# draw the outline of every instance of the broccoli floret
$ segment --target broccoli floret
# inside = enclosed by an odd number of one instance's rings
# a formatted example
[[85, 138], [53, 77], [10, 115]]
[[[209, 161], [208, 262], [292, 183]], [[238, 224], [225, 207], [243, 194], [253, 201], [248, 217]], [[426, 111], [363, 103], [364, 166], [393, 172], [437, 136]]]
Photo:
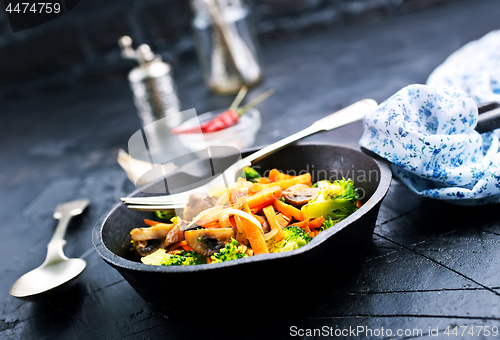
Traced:
[[184, 257], [179, 255], [166, 255], [162, 261], [160, 263], [161, 265], [166, 266], [181, 266], [187, 258]]
[[331, 218], [335, 223], [347, 217], [357, 209], [357, 200], [359, 196], [352, 180], [350, 179], [343, 179], [335, 181], [330, 185], [321, 189], [318, 196], [307, 204], [303, 206], [301, 210], [310, 218], [314, 218], [322, 216], [326, 219]]
[[251, 167], [245, 167], [244, 170], [245, 176], [247, 180], [247, 181], [256, 182], [256, 179], [260, 178], [261, 176], [256, 170]]
[[203, 256], [193, 251], [177, 250], [174, 254], [170, 253], [166, 253], [165, 249], [158, 249], [157, 251], [147, 256], [141, 258], [141, 262], [150, 265], [178, 266], [194, 265], [206, 263], [206, 258]]
[[176, 214], [174, 210], [168, 210], [164, 211], [156, 211], [155, 213], [157, 217], [165, 221], [170, 221], [174, 216], [175, 218]]
[[320, 233], [321, 232], [331, 227], [339, 221], [335, 221], [330, 218], [326, 220], [325, 221], [321, 226], [319, 229]]
[[321, 189], [322, 189], [332, 184], [333, 183], [328, 180], [321, 180], [311, 185], [311, 187], [315, 188], [317, 187]]
[[191, 265], [202, 264], [206, 263], [206, 258], [203, 256], [193, 251], [189, 251], [179, 250], [175, 255], [167, 254], [165, 256], [160, 263], [161, 265], [166, 266], [175, 266], [184, 265], [182, 266]]
[[229, 261], [238, 259], [243, 258], [249, 256], [245, 253], [246, 249], [245, 245], [241, 247], [235, 239], [231, 238], [231, 242], [227, 243], [219, 252], [211, 256], [212, 263], [217, 263]]
[[293, 250], [303, 246], [310, 242], [312, 239], [304, 230], [298, 227], [294, 226], [289, 226], [282, 229], [285, 236], [283, 240], [276, 242], [273, 237], [267, 241], [268, 248], [271, 253], [279, 252], [283, 252]]

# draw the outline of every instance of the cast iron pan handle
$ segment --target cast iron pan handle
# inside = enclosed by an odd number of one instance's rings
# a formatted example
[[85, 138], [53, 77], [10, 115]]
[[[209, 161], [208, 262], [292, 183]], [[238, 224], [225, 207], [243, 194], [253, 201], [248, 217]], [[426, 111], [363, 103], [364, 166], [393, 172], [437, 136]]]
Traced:
[[488, 103], [482, 104], [478, 106], [478, 110], [479, 114], [477, 124], [475, 130], [480, 133], [491, 131], [495, 129], [500, 128], [500, 102], [492, 102]]

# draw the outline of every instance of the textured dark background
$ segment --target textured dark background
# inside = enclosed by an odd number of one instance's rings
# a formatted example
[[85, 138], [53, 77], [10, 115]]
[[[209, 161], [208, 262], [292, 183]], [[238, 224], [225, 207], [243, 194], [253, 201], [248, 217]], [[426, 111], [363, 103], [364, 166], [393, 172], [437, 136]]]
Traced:
[[[176, 64], [182, 59], [194, 57], [194, 50], [190, 24], [192, 14], [188, 0], [80, 0], [79, 4], [67, 14], [53, 21], [31, 29], [13, 34], [9, 26], [4, 12], [0, 14], [0, 87], [17, 85], [36, 79], [42, 79], [37, 87], [45, 91], [52, 91], [59, 86], [66, 86], [77, 81], [91, 81], [100, 80], [102, 76], [122, 76], [134, 62], [121, 60], [116, 40], [123, 35], [130, 35], [134, 40], [134, 44], [149, 43], [156, 53], [162, 54], [165, 59]], [[333, 29], [339, 26], [364, 23], [390, 16], [396, 16], [425, 8], [460, 0], [255, 0], [246, 0], [252, 10], [258, 33], [264, 47], [285, 36], [308, 33], [314, 30]], [[16, 92], [8, 95], [15, 96]]]

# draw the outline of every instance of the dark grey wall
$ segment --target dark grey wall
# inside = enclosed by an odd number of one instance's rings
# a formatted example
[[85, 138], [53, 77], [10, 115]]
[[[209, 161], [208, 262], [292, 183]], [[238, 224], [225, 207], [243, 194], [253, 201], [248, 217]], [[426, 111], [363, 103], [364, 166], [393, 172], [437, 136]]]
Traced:
[[[133, 38], [135, 44], [144, 43], [150, 44], [156, 53], [160, 53], [168, 60], [173, 62], [184, 57], [193, 57], [193, 43], [191, 38], [190, 21], [192, 17], [188, 0], [80, 0], [79, 4], [67, 14], [49, 23], [24, 31], [12, 34], [4, 13], [0, 14], [0, 86], [18, 84], [37, 78], [63, 74], [67, 74], [75, 78], [90, 77], [103, 73], [122, 72], [130, 67], [131, 62], [121, 60], [116, 40], [121, 36], [127, 34]], [[252, 8], [258, 32], [263, 45], [291, 34], [338, 25], [362, 23], [379, 19], [389, 15], [397, 15], [431, 6], [460, 0], [257, 0], [246, 0]]]

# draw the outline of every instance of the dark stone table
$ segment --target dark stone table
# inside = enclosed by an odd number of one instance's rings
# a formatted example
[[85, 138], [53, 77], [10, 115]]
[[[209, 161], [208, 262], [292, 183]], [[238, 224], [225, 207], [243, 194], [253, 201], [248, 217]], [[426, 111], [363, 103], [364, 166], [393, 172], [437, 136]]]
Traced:
[[[101, 260], [92, 248], [91, 231], [98, 218], [134, 188], [116, 162], [117, 149], [126, 148], [128, 139], [140, 126], [125, 78], [114, 78], [43, 93], [28, 90], [23, 98], [5, 100], [1, 103], [0, 146], [0, 221], [1, 228], [0, 337], [7, 339], [163, 339], [208, 337], [218, 335], [224, 324], [222, 311], [213, 316], [218, 331], [187, 325], [151, 309], [118, 273]], [[241, 329], [233, 338], [283, 338], [318, 329], [355, 338], [348, 328], [367, 327], [360, 337], [372, 334], [374, 338], [415, 338], [420, 330], [426, 338], [431, 330], [441, 338], [491, 338], [484, 330], [500, 326], [500, 219], [497, 207], [465, 208], [418, 197], [394, 181], [381, 209], [372, 243], [365, 261], [342, 284], [334, 286], [315, 303], [293, 316], [274, 320], [264, 328], [242, 324]], [[459, 2], [428, 10], [360, 26], [347, 26], [324, 32], [316, 32], [263, 46], [267, 79], [251, 95], [272, 87], [278, 92], [260, 106], [264, 123], [258, 135], [258, 145], [268, 144], [295, 132], [322, 116], [362, 98], [373, 98], [380, 102], [408, 84], [425, 82], [430, 72], [452, 52], [464, 44], [500, 27], [500, 1], [483, 0], [474, 2]], [[83, 216], [75, 219], [68, 230], [65, 251], [68, 256], [85, 258], [88, 264], [79, 284], [61, 298], [35, 303], [21, 301], [10, 296], [8, 290], [18, 277], [41, 263], [56, 223], [51, 216], [57, 203], [88, 197], [92, 204]], [[187, 60], [177, 71], [178, 84], [184, 109], [195, 108], [200, 112], [228, 106], [232, 98], [211, 95], [202, 83], [199, 68], [194, 60]], [[363, 126], [358, 122], [335, 131], [310, 137], [306, 140], [357, 145]], [[306, 291], [314, 295], [315, 285], [330, 286], [327, 273], [321, 273]], [[459, 336], [443, 334], [457, 326]], [[280, 301], [268, 301], [269, 307]]]

